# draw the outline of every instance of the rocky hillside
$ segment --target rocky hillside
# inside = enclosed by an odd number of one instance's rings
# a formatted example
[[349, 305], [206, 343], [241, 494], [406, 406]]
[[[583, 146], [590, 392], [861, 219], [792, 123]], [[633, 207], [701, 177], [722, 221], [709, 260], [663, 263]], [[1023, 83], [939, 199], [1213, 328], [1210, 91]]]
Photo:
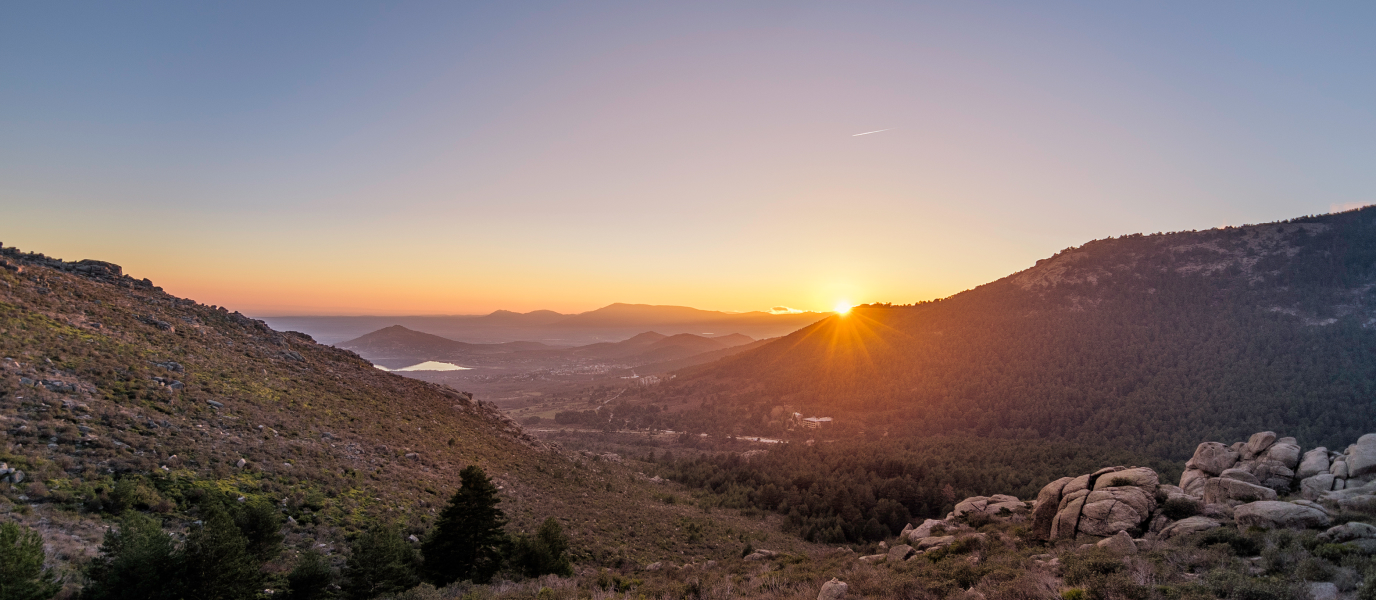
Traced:
[[148, 281], [124, 275], [120, 266], [97, 261], [71, 262], [0, 248], [0, 425], [5, 432], [0, 481], [0, 513], [40, 528], [58, 562], [78, 561], [100, 543], [108, 518], [129, 509], [158, 514], [175, 530], [191, 505], [206, 494], [269, 500], [289, 516], [288, 544], [299, 548], [319, 544], [336, 550], [350, 534], [378, 519], [397, 521], [419, 535], [458, 484], [458, 472], [471, 463], [484, 468], [502, 488], [502, 507], [513, 519], [512, 529], [529, 531], [547, 516], [562, 520], [580, 560], [603, 564], [631, 561], [643, 564], [661, 557], [708, 557], [739, 552], [739, 536], [764, 526], [758, 521], [711, 517], [685, 504], [657, 501], [675, 493], [603, 457], [565, 454], [526, 435], [520, 427], [471, 394], [379, 371], [351, 352], [317, 344], [304, 334], [276, 331], [236, 312], [169, 295]]
[[1376, 327], [1376, 209], [1368, 209], [1254, 226], [1106, 239], [1065, 250], [1027, 270], [943, 300], [906, 306], [870, 305], [828, 319], [761, 348], [686, 371], [657, 392], [660, 399], [694, 401], [702, 406], [699, 424], [728, 423], [747, 432], [771, 433], [785, 425], [770, 416], [782, 405], [809, 414], [832, 415], [853, 434], [923, 435], [956, 432], [987, 436], [1057, 438], [1089, 444], [1111, 443], [1182, 461], [1201, 440], [1236, 437], [1267, 427], [1284, 428], [1306, 445], [1334, 445], [1359, 436], [1376, 415]]

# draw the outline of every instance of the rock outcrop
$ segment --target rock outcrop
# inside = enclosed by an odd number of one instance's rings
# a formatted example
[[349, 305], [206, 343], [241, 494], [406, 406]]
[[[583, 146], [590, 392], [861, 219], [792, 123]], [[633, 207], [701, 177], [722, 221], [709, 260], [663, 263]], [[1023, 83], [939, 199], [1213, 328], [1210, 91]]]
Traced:
[[1151, 469], [1140, 467], [1120, 467], [1106, 468], [1080, 477], [1059, 479], [1040, 490], [1032, 511], [1032, 526], [1034, 533], [1043, 539], [1074, 539], [1082, 535], [1106, 537], [1124, 531], [1134, 531], [1140, 529], [1149, 521], [1157, 507], [1155, 497], [1159, 487], [1159, 476]]

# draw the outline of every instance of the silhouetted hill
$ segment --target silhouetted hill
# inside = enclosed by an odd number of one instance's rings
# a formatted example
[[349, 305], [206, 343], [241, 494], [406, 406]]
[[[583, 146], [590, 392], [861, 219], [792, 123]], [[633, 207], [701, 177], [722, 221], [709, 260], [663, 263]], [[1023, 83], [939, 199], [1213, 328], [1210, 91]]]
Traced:
[[547, 345], [536, 342], [512, 342], [493, 344], [473, 344], [455, 341], [429, 334], [408, 329], [400, 325], [394, 325], [339, 344], [338, 346], [358, 353], [370, 359], [406, 359], [423, 360], [436, 357], [454, 358], [467, 356], [500, 354], [547, 349]]
[[664, 397], [700, 400], [698, 427], [709, 430], [715, 422], [770, 430], [772, 408], [786, 404], [815, 414], [835, 414], [841, 426], [893, 434], [969, 433], [994, 436], [1062, 438], [1087, 443], [1110, 442], [1181, 460], [1205, 439], [1236, 439], [1260, 429], [1286, 430], [1307, 445], [1338, 447], [1365, 432], [1376, 417], [1376, 237], [1376, 208], [1263, 225], [1106, 239], [1065, 250], [1027, 270], [940, 301], [908, 306], [862, 306], [846, 316], [833, 316], [772, 343], [719, 362], [683, 371], [661, 392]]
[[629, 304], [614, 304], [600, 309], [574, 315], [564, 315], [551, 311], [533, 311], [525, 314], [499, 310], [487, 315], [377, 317], [373, 316], [288, 316], [263, 318], [271, 326], [304, 331], [325, 343], [338, 344], [393, 325], [401, 325], [409, 329], [467, 343], [498, 343], [516, 341], [533, 341], [558, 346], [574, 346], [622, 340], [645, 331], [655, 331], [667, 335], [687, 333], [708, 336], [737, 333], [754, 338], [781, 336], [813, 323], [831, 313], [774, 314], [765, 312], [730, 313], [682, 307]]

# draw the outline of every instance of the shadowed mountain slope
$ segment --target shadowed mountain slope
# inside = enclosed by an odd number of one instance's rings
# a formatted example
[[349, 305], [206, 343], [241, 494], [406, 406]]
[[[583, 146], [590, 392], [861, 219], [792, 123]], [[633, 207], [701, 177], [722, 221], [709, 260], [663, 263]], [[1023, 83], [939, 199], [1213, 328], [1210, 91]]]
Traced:
[[1326, 444], [1337, 448], [1367, 431], [1376, 414], [1376, 222], [1376, 208], [1263, 225], [1099, 240], [1060, 253], [1027, 270], [943, 300], [910, 306], [862, 306], [730, 359], [682, 371], [661, 393], [702, 402], [698, 423], [769, 423], [771, 408], [789, 404], [817, 414], [836, 414], [851, 427], [897, 434], [968, 433], [1007, 437], [1054, 437], [1086, 443], [1114, 443], [1175, 459], [1188, 458], [1197, 443], [1209, 439], [1235, 439], [1261, 429], [1285, 430], [1308, 446]]

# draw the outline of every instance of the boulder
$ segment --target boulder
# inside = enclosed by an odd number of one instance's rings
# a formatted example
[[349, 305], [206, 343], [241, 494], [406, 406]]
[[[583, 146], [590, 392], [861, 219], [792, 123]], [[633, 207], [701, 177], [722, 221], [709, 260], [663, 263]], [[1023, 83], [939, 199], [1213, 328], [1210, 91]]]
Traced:
[[881, 562], [886, 560], [888, 555], [886, 554], [877, 554], [873, 555], [867, 555], [859, 557], [858, 560], [865, 563], [876, 563]]
[[1268, 487], [1282, 493], [1288, 492], [1293, 483], [1294, 471], [1281, 462], [1267, 458], [1257, 462], [1252, 471], [1253, 475], [1259, 480], [1261, 485]]
[[1125, 531], [1121, 531], [1116, 534], [1098, 542], [1096, 546], [1106, 549], [1116, 554], [1122, 555], [1137, 554], [1137, 547], [1131, 535]]
[[1160, 532], [1158, 539], [1165, 540], [1184, 535], [1210, 530], [1222, 526], [1218, 520], [1202, 516], [1194, 516], [1176, 522], [1168, 526]]
[[1108, 536], [1127, 530], [1140, 528], [1148, 519], [1156, 507], [1155, 498], [1141, 487], [1112, 487], [1092, 492], [1085, 497], [1077, 529], [1079, 533], [1098, 536]]
[[1186, 494], [1196, 497], [1202, 497], [1205, 484], [1209, 478], [1208, 474], [1201, 470], [1195, 469], [1187, 469], [1182, 474], [1179, 487]]
[[1323, 473], [1329, 473], [1330, 467], [1330, 462], [1328, 452], [1325, 447], [1317, 447], [1304, 454], [1295, 473], [1295, 477], [1302, 480]]
[[1324, 506], [1333, 510], [1359, 512], [1366, 514], [1376, 514], [1376, 482], [1359, 485], [1354, 485], [1354, 481], [1348, 480], [1343, 490], [1336, 490], [1321, 494], [1317, 501]]
[[1330, 466], [1329, 472], [1339, 479], [1346, 479], [1348, 476], [1348, 471], [1345, 454], [1334, 459]]
[[1332, 475], [1325, 472], [1312, 476], [1301, 481], [1300, 487], [1302, 497], [1309, 500], [1316, 500], [1323, 494], [1332, 490], [1336, 478]]
[[1241, 481], [1255, 485], [1261, 485], [1261, 481], [1249, 470], [1240, 468], [1230, 468], [1221, 473], [1219, 477]]
[[1277, 496], [1275, 490], [1235, 479], [1225, 478], [1212, 478], [1206, 483], [1203, 496], [1204, 504], [1225, 504], [1231, 506], [1262, 500], [1274, 500]]
[[915, 541], [924, 538], [931, 537], [932, 529], [937, 526], [947, 526], [946, 520], [926, 519], [924, 522], [910, 532], [906, 538], [899, 538]]
[[930, 549], [946, 547], [955, 542], [955, 536], [940, 536], [938, 537], [927, 537], [916, 541], [916, 550], [925, 552]]
[[1317, 537], [1322, 541], [1328, 543], [1342, 543], [1360, 539], [1376, 539], [1376, 527], [1369, 524], [1357, 522], [1351, 522], [1336, 526], [1325, 531]]
[[1365, 478], [1376, 475], [1376, 434], [1367, 434], [1359, 438], [1357, 443], [1349, 447], [1346, 453], [1347, 457], [1347, 478]]
[[1297, 503], [1266, 500], [1239, 505], [1235, 509], [1234, 518], [1240, 528], [1256, 526], [1270, 529], [1295, 528], [1327, 527], [1330, 522], [1329, 515], [1318, 507]]
[[1057, 514], [1063, 489], [1074, 478], [1068, 477], [1063, 477], [1043, 487], [1035, 500], [1031, 517], [1031, 528], [1034, 534], [1038, 539], [1049, 540], [1051, 532], [1052, 524]]
[[1311, 582], [1307, 584], [1306, 589], [1309, 600], [1337, 600], [1339, 591], [1335, 583], [1329, 582]]
[[[1205, 442], [1198, 445], [1193, 456], [1186, 464], [1187, 469], [1196, 469], [1213, 476], [1217, 476], [1238, 462], [1239, 456], [1238, 452], [1218, 442]], [[1182, 488], [1189, 489], [1184, 483], [1182, 478]]]
[[1292, 471], [1299, 466], [1301, 455], [1301, 449], [1296, 439], [1292, 437], [1286, 437], [1275, 441], [1265, 452], [1264, 456], [1267, 460], [1276, 461]]
[[1240, 458], [1243, 460], [1250, 460], [1255, 458], [1268, 449], [1277, 439], [1277, 434], [1270, 431], [1254, 433], [1243, 447]]
[[1205, 504], [1198, 515], [1220, 520], [1232, 520], [1234, 516], [1234, 510], [1232, 506], [1225, 504]]
[[823, 584], [816, 600], [843, 600], [847, 594], [848, 586], [845, 582], [840, 581], [834, 578]]
[[1130, 486], [1142, 488], [1150, 494], [1154, 494], [1159, 486], [1159, 476], [1154, 470], [1144, 467], [1135, 467], [1109, 473], [1101, 476], [1095, 480], [1093, 488], [1096, 491], [1111, 487], [1123, 487]]
[[976, 497], [967, 498], [956, 504], [952, 513], [957, 518], [961, 517], [968, 513], [974, 512], [979, 513], [984, 513], [989, 501], [987, 497], [980, 496]]
[[904, 561], [915, 553], [915, 549], [912, 546], [904, 544], [905, 545], [896, 545], [890, 548], [887, 554], [889, 562]]

